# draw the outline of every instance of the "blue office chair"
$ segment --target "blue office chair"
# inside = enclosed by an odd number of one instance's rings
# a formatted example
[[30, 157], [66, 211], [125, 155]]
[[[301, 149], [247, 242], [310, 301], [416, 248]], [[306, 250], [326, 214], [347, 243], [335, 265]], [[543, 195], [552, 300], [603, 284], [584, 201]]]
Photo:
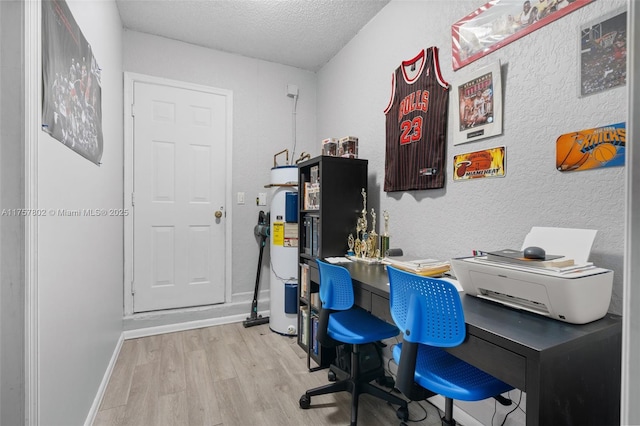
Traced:
[[366, 393], [398, 406], [396, 414], [401, 420], [407, 420], [408, 416], [407, 401], [374, 385], [370, 382], [384, 377], [384, 368], [381, 360], [378, 366], [367, 371], [361, 371], [361, 346], [399, 335], [399, 331], [397, 327], [378, 318], [363, 309], [354, 306], [353, 284], [349, 271], [344, 267], [317, 260], [320, 280], [319, 294], [322, 304], [319, 317], [317, 340], [322, 346], [335, 347], [344, 344], [351, 345], [350, 370], [346, 377], [333, 383], [306, 391], [299, 400], [300, 408], [309, 409], [311, 402], [311, 397], [314, 396], [344, 391], [351, 393], [352, 397], [351, 416], [351, 425], [355, 426], [357, 422], [359, 395]]
[[464, 314], [458, 290], [448, 281], [416, 275], [387, 265], [390, 288], [390, 306], [392, 318], [404, 334], [402, 344], [397, 345], [392, 352], [398, 367], [396, 387], [411, 400], [420, 400], [440, 393], [445, 399], [445, 415], [441, 423], [448, 425], [456, 425], [453, 416], [453, 400], [478, 401], [495, 396], [502, 403], [510, 404], [509, 400], [499, 395], [514, 389], [507, 384], [450, 354], [441, 348], [454, 347], [465, 341], [466, 329]]

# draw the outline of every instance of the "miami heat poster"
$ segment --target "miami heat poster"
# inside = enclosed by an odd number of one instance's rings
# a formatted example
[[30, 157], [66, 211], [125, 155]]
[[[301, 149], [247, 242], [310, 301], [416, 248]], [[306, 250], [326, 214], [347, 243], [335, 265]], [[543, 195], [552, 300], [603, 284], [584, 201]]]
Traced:
[[626, 123], [622, 122], [601, 127], [578, 131], [561, 135], [556, 142], [556, 169], [561, 172], [578, 171], [607, 167], [624, 166], [625, 162], [626, 140]]
[[458, 181], [469, 180], [481, 178], [496, 177], [504, 177], [506, 165], [506, 147], [502, 146], [479, 151], [471, 152], [460, 154], [454, 156], [454, 171], [453, 180]]
[[99, 165], [103, 151], [100, 69], [92, 53], [91, 47], [83, 35], [65, 1], [61, 0], [42, 1], [42, 59], [43, 93], [42, 129], [54, 138], [87, 159]]
[[453, 113], [455, 125], [453, 138], [454, 145], [470, 142], [502, 134], [502, 87], [500, 62], [497, 62], [467, 75], [460, 83], [456, 84], [453, 93], [454, 102], [452, 108], [457, 108], [457, 112]]

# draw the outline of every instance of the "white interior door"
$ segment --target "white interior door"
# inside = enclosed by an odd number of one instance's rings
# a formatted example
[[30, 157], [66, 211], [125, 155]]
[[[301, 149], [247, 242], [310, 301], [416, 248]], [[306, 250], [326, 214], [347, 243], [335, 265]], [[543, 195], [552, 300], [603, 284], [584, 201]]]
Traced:
[[140, 312], [215, 304], [225, 301], [226, 229], [225, 199], [226, 183], [226, 164], [227, 113], [227, 99], [224, 94], [135, 81], [133, 91], [134, 103], [132, 107], [133, 123], [133, 311]]

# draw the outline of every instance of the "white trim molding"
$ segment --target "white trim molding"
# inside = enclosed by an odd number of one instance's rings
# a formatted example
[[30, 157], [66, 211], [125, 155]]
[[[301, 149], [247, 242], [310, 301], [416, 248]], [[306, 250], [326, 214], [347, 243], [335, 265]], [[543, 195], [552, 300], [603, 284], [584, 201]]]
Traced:
[[[637, 308], [640, 300], [637, 282], [640, 275], [640, 202], [640, 168], [638, 164], [640, 152], [634, 143], [626, 143], [626, 235], [625, 242], [623, 292], [623, 318], [621, 388], [621, 412], [620, 420], [622, 425], [640, 424], [640, 407], [637, 403], [640, 397], [640, 318], [640, 313]], [[637, 130], [635, 124], [640, 122], [640, 56], [635, 52], [640, 42], [640, 32], [637, 27], [640, 17], [637, 1], [629, 0], [627, 19], [627, 54], [628, 98], [627, 141], [633, 141], [636, 133], [640, 134]]]
[[[24, 86], [24, 125], [25, 209], [38, 209], [38, 141], [41, 118], [40, 88], [41, 84], [41, 1], [25, 1], [24, 6]], [[39, 378], [40, 364], [39, 351], [38, 254], [38, 217], [34, 215], [25, 216], [25, 387], [25, 426], [39, 426], [39, 401], [40, 397]]]

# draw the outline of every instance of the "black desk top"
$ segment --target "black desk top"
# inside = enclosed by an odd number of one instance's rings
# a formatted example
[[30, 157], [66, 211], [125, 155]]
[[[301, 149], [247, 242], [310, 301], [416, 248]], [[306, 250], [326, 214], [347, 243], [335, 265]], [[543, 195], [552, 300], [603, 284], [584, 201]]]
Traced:
[[[478, 335], [500, 339], [503, 347], [510, 348], [517, 352], [528, 349], [534, 352], [543, 352], [572, 342], [594, 333], [614, 333], [619, 332], [621, 325], [621, 316], [613, 314], [608, 314], [602, 319], [581, 325], [567, 323], [525, 311], [505, 306], [498, 303], [462, 294], [462, 300], [465, 317], [469, 332]], [[370, 291], [388, 299], [389, 295], [388, 279], [384, 265], [375, 264], [370, 265], [360, 261], [344, 265], [350, 272], [353, 280]]]
[[[467, 336], [463, 344], [446, 350], [461, 359], [473, 365], [527, 393], [526, 425], [569, 424], [620, 424], [620, 377], [621, 371], [622, 321], [619, 315], [608, 314], [603, 318], [584, 325], [575, 325], [472, 296], [461, 295], [466, 324]], [[350, 272], [362, 303], [368, 300], [364, 295], [370, 293], [369, 303], [372, 313], [389, 319], [389, 291], [388, 278], [384, 266], [355, 262], [344, 265]]]

